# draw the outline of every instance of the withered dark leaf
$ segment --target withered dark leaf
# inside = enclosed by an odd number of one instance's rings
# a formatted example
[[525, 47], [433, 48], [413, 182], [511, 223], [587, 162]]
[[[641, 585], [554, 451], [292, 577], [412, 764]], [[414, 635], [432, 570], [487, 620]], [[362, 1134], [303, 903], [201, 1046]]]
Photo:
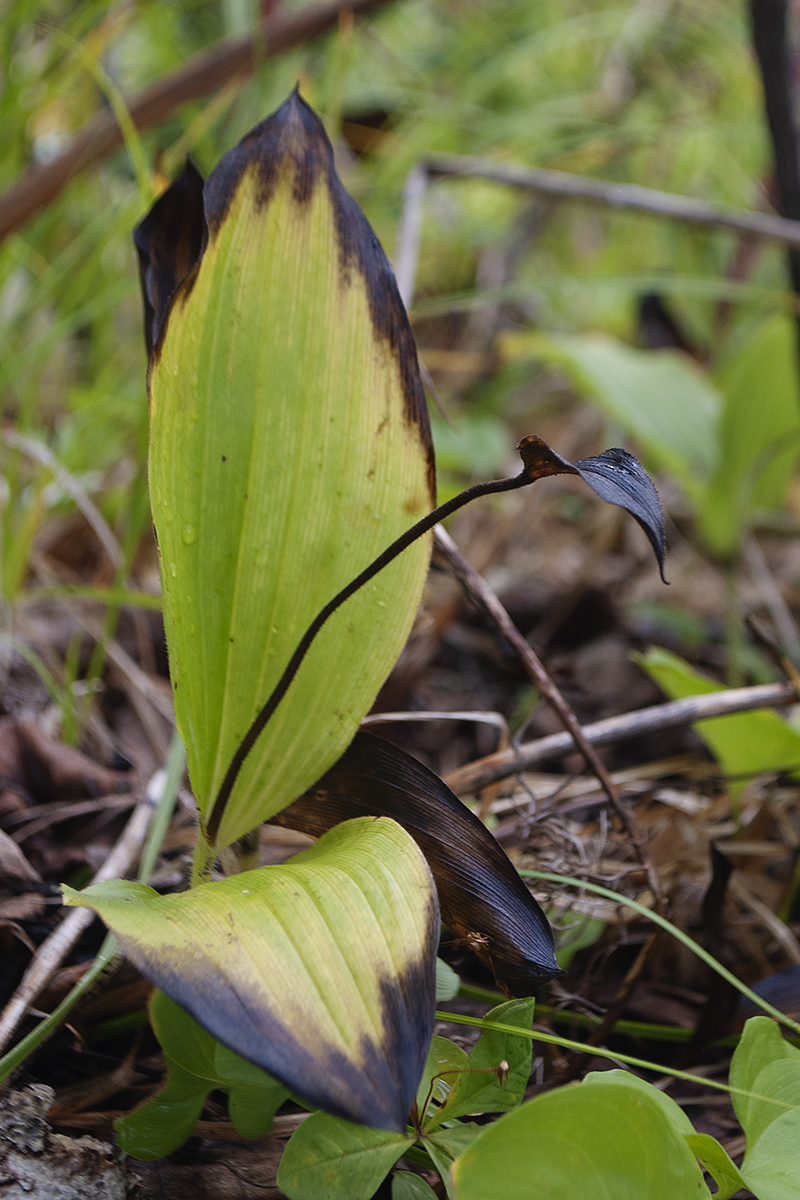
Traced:
[[511, 996], [526, 996], [561, 972], [555, 959], [553, 937], [547, 918], [494, 838], [480, 821], [433, 772], [386, 740], [360, 731], [343, 756], [309, 791], [273, 818], [274, 823], [318, 837], [339, 822], [365, 815], [393, 817], [415, 840], [426, 858], [436, 881], [443, 921], [492, 970], [499, 985]]
[[539, 437], [532, 435], [522, 440], [518, 448], [529, 481], [560, 474], [579, 475], [601, 499], [618, 506], [630, 513], [645, 532], [654, 550], [663, 580], [665, 541], [663, 516], [658, 495], [650, 477], [635, 457], [623, 448], [611, 448], [599, 454], [572, 463], [556, 453]]
[[134, 241], [138, 254], [144, 309], [145, 338], [148, 356], [152, 354], [169, 308], [170, 298], [200, 258], [207, 236], [203, 196], [204, 180], [192, 160], [187, 158], [183, 171], [155, 203], [147, 215], [134, 230]]

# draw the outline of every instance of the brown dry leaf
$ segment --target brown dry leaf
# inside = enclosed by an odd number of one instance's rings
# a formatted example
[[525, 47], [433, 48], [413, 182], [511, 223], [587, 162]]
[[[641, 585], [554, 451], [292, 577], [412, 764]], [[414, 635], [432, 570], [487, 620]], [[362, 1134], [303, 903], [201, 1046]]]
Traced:
[[16, 721], [27, 778], [32, 791], [43, 799], [78, 797], [95, 797], [117, 792], [126, 792], [132, 790], [132, 781], [128, 775], [102, 766], [75, 748], [48, 737], [34, 719], [27, 718]]
[[31, 866], [23, 852], [14, 840], [4, 831], [0, 830], [0, 886], [19, 890], [20, 884], [24, 887], [42, 883], [41, 875]]

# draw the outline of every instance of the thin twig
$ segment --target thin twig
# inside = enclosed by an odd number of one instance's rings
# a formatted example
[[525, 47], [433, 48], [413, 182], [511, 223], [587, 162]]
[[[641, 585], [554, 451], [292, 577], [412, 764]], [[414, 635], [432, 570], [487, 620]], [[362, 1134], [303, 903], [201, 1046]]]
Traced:
[[[140, 130], [156, 126], [183, 103], [207, 95], [236, 77], [248, 75], [267, 58], [273, 58], [336, 27], [343, 10], [360, 17], [385, 5], [388, 0], [336, 0], [332, 3], [309, 6], [301, 10], [267, 17], [256, 34], [223, 41], [191, 59], [177, 71], [153, 83], [129, 99], [127, 105], [133, 125]], [[74, 137], [64, 152], [50, 162], [30, 167], [0, 198], [0, 241], [49, 204], [74, 176], [110, 155], [123, 144], [122, 134], [113, 112], [106, 108], [91, 118]]]
[[622, 802], [605, 766], [585, 736], [576, 715], [565, 700], [536, 653], [516, 627], [496, 595], [478, 572], [469, 564], [445, 529], [439, 525], [434, 530], [435, 546], [446, 558], [451, 568], [470, 596], [488, 617], [497, 630], [511, 645], [532, 682], [553, 707], [576, 747], [582, 754], [590, 770], [595, 774], [625, 830], [647, 875], [648, 881], [661, 911], [663, 897], [659, 879], [650, 858], [642, 835], [631, 813]]
[[[70, 913], [42, 943], [0, 1019], [0, 1051], [7, 1045], [30, 1005], [49, 981], [63, 959], [72, 949], [96, 915], [92, 910], [80, 908]], [[138, 803], [122, 834], [105, 861], [94, 877], [92, 883], [117, 878], [127, 872], [142, 850], [154, 809], [154, 802], [148, 792]]]
[[475, 157], [446, 154], [426, 155], [422, 163], [430, 175], [441, 176], [482, 178], [565, 200], [575, 200], [617, 209], [623, 209], [706, 227], [727, 229], [737, 233], [777, 241], [789, 246], [800, 248], [800, 221], [785, 219], [774, 215], [728, 208], [690, 197], [643, 187], [546, 169], [496, 163]]
[[[582, 727], [582, 735], [593, 746], [611, 744], [652, 732], [692, 723], [705, 719], [797, 702], [797, 692], [793, 684], [776, 683], [729, 690], [681, 699], [605, 719]], [[485, 757], [456, 770], [444, 778], [447, 785], [460, 795], [477, 793], [488, 785], [523, 771], [545, 760], [562, 756], [574, 751], [575, 746], [572, 734], [560, 733], [535, 740]]]

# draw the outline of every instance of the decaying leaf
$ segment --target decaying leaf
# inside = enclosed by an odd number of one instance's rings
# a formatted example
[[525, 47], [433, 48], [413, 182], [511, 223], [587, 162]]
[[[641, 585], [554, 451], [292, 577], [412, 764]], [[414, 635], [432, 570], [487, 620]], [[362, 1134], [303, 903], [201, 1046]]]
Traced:
[[126, 957], [220, 1042], [270, 1074], [309, 1103], [351, 1121], [402, 1132], [422, 1073], [433, 1028], [435, 960], [439, 931], [439, 911], [432, 876], [415, 842], [393, 820], [364, 817], [338, 826], [293, 861], [197, 886], [185, 893], [161, 896], [144, 884], [114, 881], [93, 885], [80, 893], [64, 887], [65, 903], [93, 908], [115, 934]]
[[[137, 231], [151, 357], [149, 375], [151, 410], [150, 478], [152, 508], [161, 553], [164, 612], [177, 717], [201, 814], [206, 820], [236, 751], [314, 615], [384, 548], [433, 506], [433, 472], [429, 427], [413, 339], [388, 262], [364, 217], [335, 174], [331, 148], [319, 120], [295, 92], [275, 114], [254, 129], [222, 159], [201, 190], [191, 167], [157, 203]], [[281, 705], [242, 766], [226, 808], [214, 814], [214, 842], [219, 849], [295, 798], [341, 754], [399, 654], [420, 599], [431, 543], [426, 536], [339, 610], [315, 641]]]
[[414, 838], [427, 859], [436, 882], [443, 920], [474, 953], [491, 968], [498, 982], [509, 995], [526, 996], [561, 972], [555, 958], [553, 936], [547, 918], [517, 873], [503, 850], [481, 822], [433, 772], [386, 740], [361, 731], [335, 766], [306, 794], [272, 819], [274, 823], [318, 837], [342, 821], [365, 815], [393, 817]]
[[631, 514], [646, 534], [654, 550], [663, 579], [665, 540], [662, 511], [658, 495], [650, 477], [635, 457], [623, 448], [611, 448], [599, 454], [572, 463], [555, 452], [539, 436], [531, 435], [521, 441], [518, 448], [524, 464], [526, 474], [531, 481], [554, 475], [569, 474], [580, 476], [601, 499], [621, 507]]

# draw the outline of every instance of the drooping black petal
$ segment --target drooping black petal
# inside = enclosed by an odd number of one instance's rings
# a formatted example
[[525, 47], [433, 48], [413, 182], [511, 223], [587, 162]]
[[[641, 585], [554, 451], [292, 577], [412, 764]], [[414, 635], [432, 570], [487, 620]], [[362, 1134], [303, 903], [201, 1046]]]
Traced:
[[547, 918], [520, 878], [504, 851], [477, 817], [425, 766], [387, 741], [360, 731], [341, 759], [309, 791], [272, 819], [274, 823], [318, 837], [339, 822], [361, 815], [390, 816], [415, 839], [427, 860], [436, 882], [443, 919], [461, 941], [491, 968], [499, 985], [512, 996], [526, 996], [561, 972], [555, 959], [553, 937]]
[[169, 308], [170, 301], [177, 288], [199, 259], [206, 240], [206, 227], [203, 198], [203, 178], [192, 161], [188, 158], [180, 175], [155, 203], [150, 211], [134, 230], [134, 242], [138, 253], [144, 306], [145, 335], [148, 357], [152, 354]]
[[647, 535], [656, 556], [663, 580], [665, 541], [663, 516], [658, 495], [650, 477], [635, 457], [623, 448], [611, 448], [597, 455], [572, 463], [556, 453], [541, 439], [534, 435], [523, 439], [518, 448], [530, 481], [552, 475], [571, 474], [580, 476], [596, 494], [606, 501], [621, 507], [631, 514]]

